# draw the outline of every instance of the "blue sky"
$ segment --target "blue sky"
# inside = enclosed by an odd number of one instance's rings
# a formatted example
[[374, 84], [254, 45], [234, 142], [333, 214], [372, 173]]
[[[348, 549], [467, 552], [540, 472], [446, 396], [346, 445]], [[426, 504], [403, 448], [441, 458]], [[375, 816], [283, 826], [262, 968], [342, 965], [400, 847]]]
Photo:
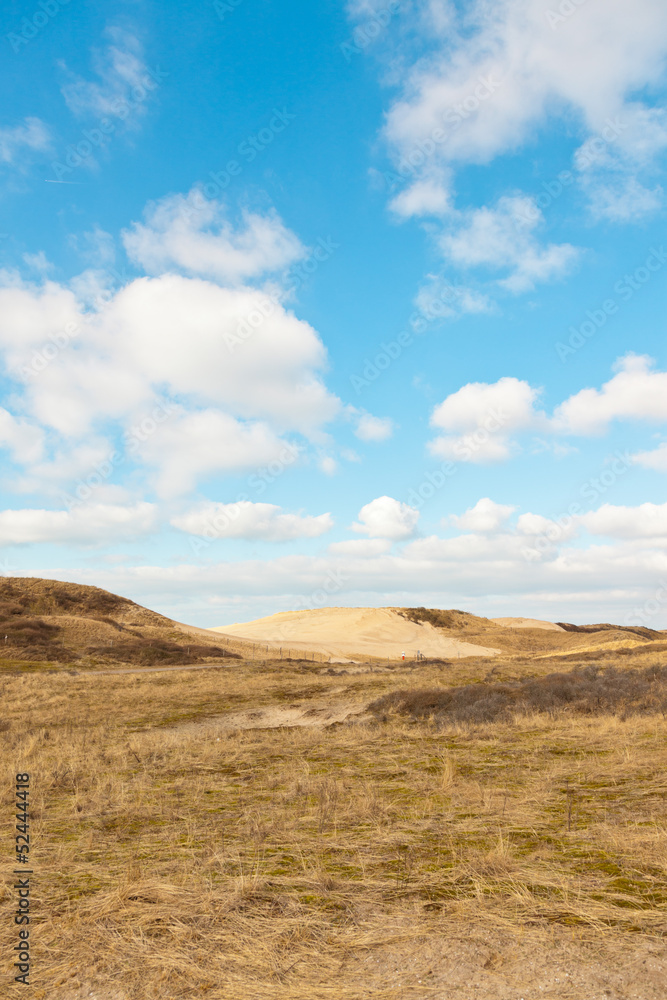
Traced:
[[0, 540], [4, 575], [37, 575], [97, 584], [193, 624], [218, 625], [299, 607], [418, 604], [582, 622], [608, 620], [667, 628], [667, 361], [664, 331], [667, 11], [659, 0], [611, 0], [373, 1], [277, 4], [261, 0], [174, 5], [45, 1], [6, 5], [2, 15], [0, 154], [0, 350], [2, 355]]

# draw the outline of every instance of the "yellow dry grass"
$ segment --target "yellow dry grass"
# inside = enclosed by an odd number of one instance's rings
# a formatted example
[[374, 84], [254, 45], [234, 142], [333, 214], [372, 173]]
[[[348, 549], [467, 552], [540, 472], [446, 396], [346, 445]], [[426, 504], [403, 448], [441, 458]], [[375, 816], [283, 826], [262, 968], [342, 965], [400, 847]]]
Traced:
[[[10, 851], [4, 851], [1, 941], [3, 996], [75, 1000], [158, 1000], [361, 1000], [365, 998], [488, 1000], [609, 997], [660, 1000], [664, 997], [667, 883], [665, 791], [667, 721], [661, 716], [575, 718], [541, 714], [507, 723], [444, 727], [393, 716], [321, 728], [226, 729], [218, 717], [259, 706], [301, 706], [324, 700], [369, 702], [392, 690], [546, 674], [555, 664], [523, 658], [470, 659], [448, 667], [397, 665], [354, 675], [313, 664], [235, 663], [219, 670], [112, 676], [66, 672], [1, 675], [2, 739], [0, 802], [3, 844], [11, 845], [14, 772], [30, 771], [33, 785], [34, 959], [31, 992], [10, 982], [15, 930], [7, 917], [13, 906]], [[650, 653], [638, 651], [618, 665], [648, 664]]]

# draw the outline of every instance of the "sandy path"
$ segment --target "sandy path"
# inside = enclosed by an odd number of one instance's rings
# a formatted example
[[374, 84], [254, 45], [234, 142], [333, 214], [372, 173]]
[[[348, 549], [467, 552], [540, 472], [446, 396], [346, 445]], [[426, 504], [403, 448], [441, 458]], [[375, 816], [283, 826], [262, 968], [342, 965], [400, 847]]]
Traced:
[[182, 723], [169, 728], [176, 729], [180, 732], [197, 732], [204, 736], [212, 737], [218, 732], [225, 732], [237, 730], [307, 727], [324, 728], [331, 725], [347, 721], [354, 717], [365, 717], [368, 698], [363, 701], [353, 701], [347, 700], [335, 702], [327, 701], [296, 703], [286, 706], [269, 705], [264, 707], [255, 707], [228, 713], [192, 722]]

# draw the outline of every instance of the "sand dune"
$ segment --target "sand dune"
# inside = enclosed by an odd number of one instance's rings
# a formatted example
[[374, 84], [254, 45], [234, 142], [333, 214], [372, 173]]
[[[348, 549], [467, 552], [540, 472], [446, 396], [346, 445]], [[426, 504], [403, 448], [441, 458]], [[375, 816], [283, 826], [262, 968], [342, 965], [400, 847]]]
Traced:
[[406, 659], [415, 659], [418, 652], [427, 657], [493, 656], [501, 651], [497, 648], [474, 644], [449, 636], [441, 629], [436, 629], [429, 622], [417, 623], [406, 619], [392, 608], [324, 608], [322, 609], [280, 613], [254, 621], [213, 628], [213, 631], [269, 646], [269, 651], [283, 650], [283, 657], [288, 649], [297, 654], [307, 651], [328, 655], [335, 660], [375, 657], [399, 660], [405, 652]]
[[519, 617], [502, 617], [489, 619], [496, 624], [511, 628], [534, 628], [552, 631], [564, 632], [565, 630], [558, 625], [552, 622], [529, 618]]

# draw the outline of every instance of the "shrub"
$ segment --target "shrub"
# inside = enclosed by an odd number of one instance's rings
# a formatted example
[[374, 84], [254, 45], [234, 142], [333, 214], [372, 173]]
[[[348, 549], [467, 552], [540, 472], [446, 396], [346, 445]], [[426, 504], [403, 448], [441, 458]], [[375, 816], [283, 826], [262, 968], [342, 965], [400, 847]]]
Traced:
[[619, 670], [614, 667], [601, 668], [589, 664], [568, 673], [558, 672], [539, 678], [525, 678], [515, 682], [471, 684], [459, 687], [424, 690], [402, 690], [391, 693], [371, 703], [368, 708], [373, 714], [382, 715], [389, 711], [418, 718], [433, 717], [442, 722], [479, 722], [506, 721], [516, 714], [565, 710], [574, 714], [614, 714], [624, 716], [634, 714], [667, 713], [667, 666], [653, 666], [642, 669]]

